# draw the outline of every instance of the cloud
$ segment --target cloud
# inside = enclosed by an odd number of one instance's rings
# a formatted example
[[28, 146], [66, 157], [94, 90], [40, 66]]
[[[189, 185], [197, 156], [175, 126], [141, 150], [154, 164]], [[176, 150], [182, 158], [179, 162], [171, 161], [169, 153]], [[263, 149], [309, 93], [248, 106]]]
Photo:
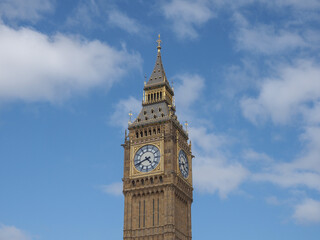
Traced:
[[[309, 59], [303, 59], [301, 60], [297, 60], [294, 64], [285, 66], [280, 65], [277, 71], [277, 77], [266, 79], [262, 83], [259, 94], [257, 98], [247, 97], [242, 99], [241, 106], [244, 116], [251, 121], [255, 123], [259, 122], [259, 120], [264, 120], [271, 118], [274, 123], [283, 124], [290, 122], [296, 114], [303, 114], [308, 111], [319, 111], [318, 107], [314, 108], [313, 105], [318, 106], [318, 101], [320, 97], [320, 65], [317, 63]], [[311, 118], [314, 116], [307, 115]]]
[[234, 98], [240, 93], [242, 93], [249, 89], [254, 88], [258, 85], [257, 78], [259, 76], [259, 72], [257, 66], [257, 62], [250, 58], [244, 58], [246, 59], [241, 59], [241, 63], [238, 65], [233, 65], [226, 67], [223, 78], [224, 80], [224, 85], [221, 89], [223, 95], [230, 99]]
[[196, 74], [185, 74], [181, 75], [177, 75], [173, 77], [173, 79], [177, 80], [178, 84], [175, 91], [176, 101], [176, 102], [180, 109], [186, 109], [190, 107], [190, 105], [194, 103], [200, 96], [200, 94], [204, 87], [204, 80], [200, 75]]
[[53, 36], [48, 36], [39, 32], [27, 28], [13, 29], [4, 25], [0, 25], [0, 71], [1, 75], [0, 80], [0, 99], [5, 100], [46, 101], [54, 102], [59, 101], [71, 96], [74, 93], [80, 93], [94, 87], [100, 86], [106, 89], [110, 88], [114, 82], [118, 80], [130, 70], [140, 68], [141, 64], [141, 59], [139, 54], [135, 53], [130, 53], [124, 49], [118, 50], [113, 48], [106, 44], [96, 40], [90, 41], [77, 37], [64, 35], [59, 33]]
[[287, 7], [293, 8], [299, 10], [315, 10], [319, 8], [320, 8], [320, 4], [319, 1], [315, 0], [307, 0], [303, 2], [304, 1], [296, 0], [240, 0], [236, 1], [232, 0], [211, 0], [212, 3], [217, 7], [229, 7], [229, 9], [237, 10], [237, 9], [252, 5], [258, 3], [263, 4], [264, 7], [267, 7], [274, 10], [279, 10], [279, 8], [282, 8], [288, 10]]
[[271, 205], [280, 205], [283, 203], [275, 196], [271, 196], [266, 198], [266, 202]]
[[298, 120], [302, 131], [300, 139], [304, 147], [299, 155], [293, 159], [271, 161], [267, 168], [261, 169], [252, 175], [252, 180], [257, 181], [264, 181], [271, 182], [282, 187], [288, 188], [307, 187], [313, 190], [320, 191], [320, 128], [318, 128], [320, 111], [319, 105], [320, 93], [320, 72], [318, 64], [310, 60], [298, 60], [293, 65], [279, 66], [277, 77], [266, 79], [262, 82], [258, 96], [254, 98], [249, 97], [242, 99], [241, 104], [242, 110], [245, 117], [254, 123], [258, 124], [269, 119], [275, 123], [280, 125], [291, 124]]
[[304, 171], [300, 169], [291, 169], [291, 164], [286, 165], [280, 164], [278, 165], [271, 166], [271, 170], [265, 173], [256, 173], [252, 175], [252, 180], [257, 181], [263, 181], [270, 182], [282, 187], [288, 188], [307, 187], [315, 190], [320, 191], [320, 177], [319, 173], [307, 171]]
[[224, 160], [218, 159], [211, 157], [203, 157], [199, 154], [196, 158], [194, 162], [193, 170], [194, 176], [194, 182], [195, 186], [198, 191], [213, 194], [217, 191], [221, 198], [226, 198], [228, 194], [238, 189], [241, 184], [247, 179], [249, 174], [248, 170], [244, 168], [241, 164], [237, 163], [232, 164], [228, 163]]
[[221, 198], [226, 198], [228, 194], [237, 190], [241, 184], [248, 178], [249, 171], [236, 160], [229, 157], [227, 151], [224, 149], [226, 145], [230, 146], [232, 141], [228, 136], [220, 135], [211, 132], [206, 128], [202, 126], [190, 128], [190, 140], [192, 138], [194, 155], [196, 156], [193, 162], [194, 184], [198, 191], [213, 194], [217, 192]]
[[49, 0], [2, 0], [0, 3], [0, 17], [3, 18], [10, 20], [27, 20], [33, 22], [34, 22], [40, 19], [44, 13], [52, 12], [54, 9], [52, 2]]
[[162, 4], [162, 8], [165, 18], [172, 22], [172, 28], [179, 38], [185, 38], [185, 37], [193, 39], [198, 37], [198, 32], [197, 34], [196, 28], [204, 24], [211, 19], [214, 15], [212, 11], [209, 6], [208, 1], [202, 0], [192, 1], [174, 0], [170, 0], [172, 1], [167, 1]]
[[271, 157], [264, 153], [260, 153], [255, 151], [252, 149], [245, 149], [243, 153], [243, 159], [248, 162], [251, 163], [269, 164], [273, 162], [274, 161]]
[[90, 29], [97, 28], [95, 27], [105, 28], [105, 22], [109, 26], [119, 28], [131, 34], [138, 34], [145, 33], [148, 29], [146, 26], [140, 23], [135, 19], [130, 17], [111, 3], [105, 5], [101, 2], [93, 0], [89, 0], [91, 1], [80, 2], [66, 22], [66, 25], [70, 27], [80, 25]]
[[134, 19], [129, 17], [124, 13], [116, 9], [113, 9], [108, 12], [108, 24], [119, 28], [127, 32], [132, 34], [136, 34], [140, 33], [145, 30], [145, 27], [144, 27]]
[[112, 195], [116, 196], [120, 196], [122, 195], [122, 191], [123, 187], [122, 182], [117, 182], [107, 185], [103, 185], [99, 186], [99, 188], [102, 192]]
[[191, 122], [189, 130], [190, 138], [192, 141], [193, 154], [196, 156], [193, 162], [193, 174], [195, 189], [198, 191], [205, 193], [213, 194], [217, 193], [221, 198], [225, 198], [230, 194], [238, 190], [240, 185], [248, 178], [249, 171], [244, 167], [235, 159], [229, 156], [228, 148], [233, 144], [233, 139], [227, 135], [223, 134], [219, 134], [211, 129], [213, 124], [212, 122], [209, 123], [197, 115], [197, 112], [194, 108], [198, 107], [201, 102], [201, 97], [205, 87], [205, 79], [201, 76], [197, 74], [185, 74], [175, 76], [174, 79], [177, 79], [177, 84], [175, 88], [176, 104], [179, 119], [189, 119]]
[[276, 29], [272, 26], [260, 24], [260, 25], [252, 27], [251, 26], [245, 27], [241, 27], [237, 30], [236, 39], [238, 48], [241, 49], [264, 54], [268, 55], [273, 54], [280, 54], [283, 52], [293, 50], [299, 48], [307, 47], [308, 45], [305, 39], [298, 33], [287, 30], [282, 30]]
[[304, 1], [296, 0], [259, 0], [262, 2], [270, 6], [271, 7], [292, 7], [297, 9], [310, 10], [308, 9], [314, 10], [320, 8], [320, 4], [319, 1], [315, 0], [308, 0]]
[[79, 3], [68, 18], [67, 17], [66, 24], [67, 26], [72, 27], [79, 25], [86, 28], [91, 29], [95, 28], [95, 27], [99, 26], [101, 21], [97, 20], [101, 17], [100, 10], [100, 9], [95, 0], [92, 0], [88, 1], [84, 1], [86, 2], [80, 1]]
[[320, 127], [307, 127], [301, 137], [301, 141], [303, 141], [304, 148], [300, 156], [290, 161], [285, 162], [277, 161], [271, 162], [266, 168], [258, 170], [253, 174], [251, 179], [254, 181], [261, 181], [270, 182], [279, 186], [287, 188], [291, 188], [306, 187], [312, 190], [320, 191], [320, 158], [319, 160], [320, 152]]
[[1, 224], [0, 225], [0, 240], [31, 240], [30, 235], [29, 237], [26, 233], [19, 229], [13, 226], [9, 226]]
[[111, 116], [109, 120], [109, 123], [113, 125], [121, 127], [124, 129], [128, 128], [129, 115], [128, 115], [130, 111], [131, 111], [133, 115], [132, 118], [132, 122], [134, 121], [141, 109], [142, 104], [142, 100], [139, 100], [131, 96], [127, 99], [123, 99], [118, 102], [115, 106], [115, 111]]
[[297, 222], [302, 224], [315, 223], [319, 223], [320, 221], [320, 202], [309, 198], [307, 198], [301, 203], [295, 206], [294, 211], [293, 218], [298, 221]]
[[[198, 0], [194, 1], [188, 0], [170, 0], [164, 1], [161, 5], [161, 12], [167, 20], [172, 23], [172, 29], [180, 39], [185, 38], [194, 39], [198, 37], [198, 29], [203, 25], [216, 16], [220, 12], [227, 10], [232, 12], [236, 15], [240, 15], [243, 10], [258, 3], [262, 4], [266, 9], [273, 12], [276, 11], [293, 11], [295, 15], [299, 14], [300, 25], [307, 21], [314, 20], [319, 20], [316, 12], [320, 7], [319, 1], [315, 0], [306, 0], [306, 2], [295, 0], [260, 0], [256, 1], [248, 0], [241, 0], [237, 1], [231, 0]], [[281, 28], [274, 26], [261, 24], [256, 26], [247, 25], [236, 26], [237, 30], [236, 38], [239, 48], [256, 52], [267, 54], [279, 54], [279, 52], [289, 50], [298, 47], [305, 47], [307, 44], [317, 46], [317, 41], [308, 42], [308, 36], [307, 31], [299, 31], [293, 32], [286, 28]], [[299, 23], [295, 19], [292, 23]], [[236, 25], [240, 23], [236, 21]], [[246, 23], [243, 20], [241, 23]], [[215, 9], [216, 13], [212, 11]]]

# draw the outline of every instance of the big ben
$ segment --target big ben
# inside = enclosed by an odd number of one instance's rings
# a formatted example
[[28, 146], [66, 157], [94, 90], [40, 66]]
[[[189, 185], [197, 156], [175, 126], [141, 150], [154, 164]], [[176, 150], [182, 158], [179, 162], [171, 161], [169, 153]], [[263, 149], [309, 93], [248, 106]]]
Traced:
[[174, 90], [170, 85], [165, 73], [161, 57], [161, 42], [159, 34], [156, 62], [149, 79], [144, 85], [143, 92], [142, 108], [136, 119], [128, 125], [129, 132], [123, 145], [124, 149], [124, 163], [123, 192], [125, 201], [124, 208], [124, 228], [123, 239], [128, 240], [192, 240], [191, 221], [191, 205], [193, 200], [192, 173], [192, 159], [191, 144], [188, 140], [188, 134], [176, 117], [176, 107], [174, 101]]

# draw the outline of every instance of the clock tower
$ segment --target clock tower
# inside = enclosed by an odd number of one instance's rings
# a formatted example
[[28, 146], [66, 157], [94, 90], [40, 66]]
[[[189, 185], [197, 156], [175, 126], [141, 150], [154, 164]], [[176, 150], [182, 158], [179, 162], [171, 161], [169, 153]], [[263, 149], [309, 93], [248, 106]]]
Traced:
[[192, 240], [191, 223], [191, 205], [193, 200], [192, 173], [192, 163], [191, 142], [188, 142], [188, 133], [179, 122], [175, 113], [174, 92], [167, 79], [161, 59], [161, 41], [159, 34], [156, 62], [148, 82], [144, 84], [142, 108], [136, 119], [128, 125], [129, 132], [123, 145], [124, 149], [124, 163], [123, 192], [125, 201], [124, 208], [124, 240]]

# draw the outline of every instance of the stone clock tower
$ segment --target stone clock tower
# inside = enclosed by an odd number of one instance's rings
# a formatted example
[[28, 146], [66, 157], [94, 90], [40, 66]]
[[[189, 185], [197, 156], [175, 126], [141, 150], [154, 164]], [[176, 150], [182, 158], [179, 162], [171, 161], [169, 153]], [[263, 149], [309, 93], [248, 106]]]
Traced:
[[193, 200], [192, 175], [192, 161], [191, 144], [188, 140], [188, 134], [179, 122], [175, 113], [174, 92], [166, 77], [161, 58], [160, 34], [159, 36], [156, 62], [149, 80], [145, 84], [141, 111], [138, 116], [128, 127], [129, 133], [126, 137], [124, 146], [124, 166], [123, 191], [125, 200], [124, 209], [124, 240], [192, 240], [191, 223], [191, 205]]

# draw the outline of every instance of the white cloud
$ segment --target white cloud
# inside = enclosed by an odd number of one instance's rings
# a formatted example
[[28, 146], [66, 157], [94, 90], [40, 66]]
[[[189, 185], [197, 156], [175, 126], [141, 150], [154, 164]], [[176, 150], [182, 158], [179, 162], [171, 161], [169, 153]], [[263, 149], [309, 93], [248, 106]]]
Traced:
[[98, 27], [98, 26], [104, 28], [106, 23], [110, 26], [119, 28], [131, 34], [138, 34], [145, 33], [148, 29], [146, 26], [140, 23], [135, 19], [130, 17], [122, 11], [120, 11], [117, 7], [110, 3], [105, 5], [101, 2], [93, 0], [89, 0], [91, 1], [80, 2], [66, 22], [67, 26], [71, 26], [80, 25], [90, 29]]
[[[299, 13], [299, 25], [311, 19], [320, 20], [316, 11], [320, 8], [320, 3], [316, 0], [308, 0], [304, 1], [296, 0], [240, 0], [236, 1], [232, 0], [197, 0], [193, 1], [189, 0], [169, 0], [162, 3], [161, 8], [162, 12], [166, 19], [172, 22], [172, 28], [179, 38], [189, 38], [193, 39], [198, 37], [197, 29], [206, 23], [216, 15], [213, 11], [214, 8], [217, 13], [220, 11], [230, 10], [237, 14], [241, 12], [243, 8], [250, 6], [259, 2], [266, 8], [272, 11], [288, 11], [288, 6], [296, 15]], [[307, 31], [298, 31], [294, 32], [287, 29], [276, 26], [275, 27], [261, 24], [256, 26], [251, 26], [247, 25], [238, 26], [238, 32], [236, 38], [238, 42], [238, 47], [266, 54], [273, 54], [299, 47], [305, 47], [307, 44], [317, 46], [317, 41], [307, 42], [313, 38], [309, 38]]]
[[190, 130], [190, 137], [196, 146], [201, 149], [201, 152], [210, 153], [217, 155], [218, 151], [217, 150], [222, 148], [225, 144], [231, 143], [232, 140], [226, 136], [214, 134], [213, 132], [209, 132], [209, 131], [206, 127], [202, 126], [197, 126], [199, 127], [190, 127], [189, 132]]
[[200, 96], [202, 89], [203, 91], [204, 85], [204, 79], [200, 76], [197, 74], [185, 74], [181, 75], [178, 75], [173, 77], [173, 78], [178, 80], [178, 84], [175, 91], [176, 100], [176, 104], [178, 105], [180, 109], [185, 109], [189, 108], [191, 104], [195, 102]]
[[201, 192], [213, 194], [217, 193], [222, 198], [226, 198], [231, 193], [238, 190], [239, 186], [247, 179], [249, 172], [235, 159], [230, 159], [226, 146], [230, 146], [234, 141], [228, 136], [223, 134], [218, 134], [211, 130], [213, 124], [210, 121], [209, 125], [203, 123], [202, 119], [195, 115], [194, 107], [196, 107], [201, 99], [201, 93], [203, 92], [205, 85], [205, 80], [199, 74], [185, 74], [174, 76], [178, 80], [175, 89], [176, 103], [178, 115], [179, 118], [191, 120], [191, 124], [189, 130], [193, 151], [195, 158], [193, 162], [193, 174], [195, 189]]
[[213, 157], [202, 157], [199, 152], [194, 162], [193, 166], [194, 180], [195, 188], [201, 192], [211, 193], [212, 194], [217, 192], [221, 198], [226, 198], [228, 194], [238, 189], [241, 184], [247, 179], [249, 173], [247, 169], [246, 169], [238, 163], [231, 164], [226, 162], [224, 159], [216, 159]]
[[318, 0], [308, 0], [304, 1], [298, 0], [240, 0], [236, 1], [232, 0], [211, 0], [212, 4], [213, 2], [216, 7], [229, 7], [229, 9], [238, 9], [245, 6], [249, 6], [252, 4], [260, 3], [267, 7], [277, 10], [279, 10], [279, 8], [290, 7], [299, 10], [315, 10], [319, 8], [320, 8], [320, 4]]
[[244, 58], [246, 59], [242, 59], [240, 65], [232, 65], [228, 67], [224, 71], [224, 80], [225, 86], [222, 87], [221, 90], [224, 96], [228, 97], [230, 99], [234, 98], [238, 94], [243, 92], [249, 89], [255, 88], [258, 84], [257, 77], [259, 73], [256, 62], [249, 58]]
[[[256, 173], [252, 175], [252, 180], [257, 181], [264, 181], [273, 183], [279, 186], [287, 188], [306, 187], [319, 191], [320, 191], [320, 174], [315, 172], [305, 171], [298, 169], [292, 169], [290, 164], [286, 166], [282, 164], [278, 164], [280, 165], [276, 165], [269, 167], [271, 168], [268, 172], [264, 173]], [[290, 169], [286, 169], [286, 167], [289, 168]]]
[[301, 141], [303, 141], [304, 149], [301, 151], [300, 156], [290, 161], [290, 159], [285, 162], [277, 161], [273, 161], [264, 168], [259, 170], [252, 174], [252, 181], [261, 181], [270, 182], [279, 186], [286, 188], [293, 188], [306, 187], [312, 190], [320, 191], [320, 127], [307, 127], [301, 137]]
[[92, 0], [88, 1], [80, 1], [78, 5], [73, 11], [66, 21], [66, 25], [72, 27], [77, 25], [81, 25], [83, 27], [90, 28], [90, 29], [94, 28], [98, 26], [100, 21], [96, 21], [101, 17], [99, 6], [96, 4], [95, 0]]
[[43, 101], [59, 101], [69, 96], [73, 93], [80, 93], [93, 87], [100, 86], [107, 89], [132, 68], [139, 68], [141, 64], [141, 59], [139, 54], [127, 52], [125, 49], [118, 50], [111, 47], [105, 43], [98, 41], [89, 41], [75, 37], [58, 34], [51, 37], [27, 28], [13, 29], [4, 25], [0, 25], [0, 71], [1, 75], [0, 80], [0, 99], [10, 100]]
[[314, 199], [307, 198], [301, 203], [295, 206], [293, 217], [299, 223], [305, 224], [308, 223], [319, 223], [320, 221], [320, 201], [312, 200]]
[[298, 33], [287, 30], [282, 29], [282, 30], [277, 29], [273, 26], [264, 25], [260, 24], [262, 25], [254, 26], [240, 27], [236, 35], [236, 39], [238, 48], [254, 52], [266, 54], [280, 54], [285, 51], [293, 50], [293, 49], [306, 47], [308, 45], [305, 39]]
[[113, 184], [99, 186], [99, 190], [100, 188], [102, 192], [112, 195], [117, 196], [121, 196], [122, 194], [123, 186], [122, 182], [114, 182], [116, 183], [111, 183]]
[[293, 7], [297, 9], [312, 9], [312, 10], [320, 8], [320, 2], [316, 0], [304, 0], [306, 1], [296, 0], [259, 0], [262, 2], [272, 7]]
[[244, 160], [250, 163], [268, 164], [272, 163], [274, 161], [271, 157], [264, 153], [260, 153], [255, 151], [252, 149], [247, 149], [243, 152], [243, 156]]
[[142, 100], [139, 100], [131, 96], [127, 99], [123, 99], [118, 102], [115, 107], [115, 111], [111, 116], [109, 120], [110, 124], [117, 126], [119, 126], [125, 129], [128, 127], [129, 115], [128, 115], [130, 111], [131, 111], [133, 115], [132, 118], [132, 122], [136, 118], [142, 107]]
[[234, 159], [230, 158], [227, 152], [223, 149], [226, 145], [230, 145], [232, 142], [229, 137], [215, 134], [204, 127], [200, 127], [196, 128], [190, 128], [190, 139], [192, 139], [193, 145], [193, 150], [196, 157], [193, 163], [194, 182], [196, 189], [202, 192], [213, 193], [217, 192], [221, 198], [226, 198], [228, 194], [237, 190], [241, 184], [248, 178], [249, 171]]
[[0, 225], [0, 240], [31, 240], [30, 235], [29, 237], [26, 233], [19, 229], [13, 226], [9, 226], [1, 224]]
[[275, 196], [271, 196], [266, 198], [266, 202], [271, 205], [281, 205], [282, 204], [280, 200]]
[[278, 71], [278, 77], [267, 79], [262, 83], [259, 95], [257, 98], [245, 98], [241, 100], [241, 105], [244, 116], [253, 122], [257, 122], [261, 119], [265, 119], [269, 117], [276, 123], [284, 124], [290, 122], [293, 116], [307, 112], [306, 109], [313, 110], [319, 110], [319, 108], [312, 108], [313, 103], [318, 107], [318, 101], [320, 97], [320, 65], [310, 60], [300, 60], [295, 62], [295, 64], [286, 66], [280, 65]]
[[171, 0], [173, 1], [165, 2], [162, 6], [163, 13], [166, 18], [172, 22], [172, 27], [174, 32], [181, 38], [187, 37], [190, 38], [196, 38], [198, 35], [196, 28], [204, 24], [211, 19], [214, 15], [212, 11], [209, 6], [208, 1], [204, 0], [191, 1], [187, 0], [188, 1], [178, 0]]
[[263, 181], [270, 182], [282, 187], [289, 188], [307, 187], [308, 188], [320, 192], [320, 127], [308, 127], [303, 134], [301, 138], [305, 146], [305, 147], [299, 157], [291, 161], [283, 162], [271, 162], [268, 167], [256, 172], [252, 176], [252, 181]]
[[2, 18], [6, 18], [10, 20], [28, 20], [33, 22], [39, 20], [44, 13], [52, 12], [53, 10], [53, 5], [51, 1], [49, 0], [2, 0], [0, 3], [0, 17]]
[[108, 23], [113, 26], [119, 27], [119, 28], [128, 32], [128, 33], [137, 34], [144, 30], [144, 27], [134, 19], [127, 16], [127, 15], [120, 11], [116, 9], [113, 9], [108, 12]]

